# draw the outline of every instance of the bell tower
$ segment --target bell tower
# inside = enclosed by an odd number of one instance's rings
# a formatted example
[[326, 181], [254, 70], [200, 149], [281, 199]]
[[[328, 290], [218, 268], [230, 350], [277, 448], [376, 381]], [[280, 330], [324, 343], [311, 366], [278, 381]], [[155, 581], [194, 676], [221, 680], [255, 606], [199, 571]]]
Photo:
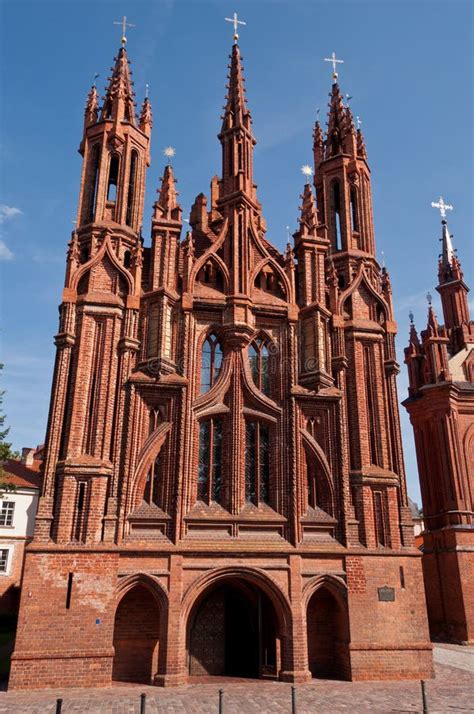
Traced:
[[474, 467], [474, 323], [470, 318], [467, 295], [469, 289], [464, 281], [461, 263], [453, 246], [445, 211], [453, 209], [440, 198], [433, 206], [441, 212], [441, 252], [438, 265], [439, 284], [436, 289], [440, 293], [444, 325], [438, 322], [429, 296], [427, 324], [419, 337], [412, 318], [408, 347], [404, 350], [409, 377], [409, 397], [403, 402], [413, 424], [423, 507], [424, 530], [423, 535], [423, 570], [431, 635], [469, 643], [474, 642], [474, 581], [472, 564], [474, 513], [473, 477]]
[[[412, 538], [411, 519], [408, 508], [398, 411], [396, 379], [399, 369], [395, 356], [396, 323], [393, 318], [390, 278], [386, 268], [381, 268], [376, 259], [375, 250], [370, 172], [364, 138], [358, 120], [355, 128], [351, 109], [343, 99], [336, 71], [336, 58], [332, 56], [333, 71], [326, 136], [317, 120], [313, 134], [314, 180], [320, 225], [314, 235], [318, 237], [320, 254], [326, 252], [325, 299], [330, 314], [332, 375], [336, 387], [343, 391], [348, 429], [347, 436], [351, 500], [358, 529], [357, 537], [366, 547], [410, 545]], [[307, 187], [305, 205], [309, 205]], [[348, 523], [348, 530], [354, 527]]]
[[57, 351], [47, 436], [44, 481], [36, 528], [39, 539], [62, 542], [77, 541], [87, 542], [113, 538], [116, 513], [116, 494], [121, 436], [120, 423], [124, 407], [124, 386], [134, 362], [138, 344], [138, 320], [143, 251], [141, 235], [146, 171], [150, 161], [149, 149], [152, 120], [149, 98], [145, 98], [138, 120], [135, 111], [134, 94], [124, 37], [101, 105], [95, 84], [87, 96], [83, 134], [79, 150], [83, 161], [77, 221], [68, 249], [65, 283], [60, 311], [59, 330], [55, 339]]

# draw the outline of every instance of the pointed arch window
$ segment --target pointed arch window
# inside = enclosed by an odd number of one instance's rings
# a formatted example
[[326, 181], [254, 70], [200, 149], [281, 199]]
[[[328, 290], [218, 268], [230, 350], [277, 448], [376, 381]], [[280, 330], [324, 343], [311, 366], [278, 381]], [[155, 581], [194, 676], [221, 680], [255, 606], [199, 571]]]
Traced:
[[388, 512], [387, 495], [386, 491], [373, 490], [374, 521], [376, 542], [380, 546], [391, 547], [388, 526]]
[[353, 232], [359, 232], [358, 209], [357, 191], [355, 187], [351, 187], [350, 192], [350, 197], [351, 219], [351, 226]]
[[282, 281], [280, 277], [271, 266], [267, 264], [262, 269], [256, 277], [254, 283], [255, 288], [259, 289], [276, 297], [285, 300], [286, 298], [286, 292]]
[[245, 467], [245, 495], [246, 501], [256, 505], [270, 502], [270, 465], [269, 442], [269, 430], [268, 426], [258, 421], [252, 421], [248, 420], [246, 424]]
[[138, 163], [138, 152], [134, 149], [131, 154], [128, 194], [127, 203], [126, 223], [129, 227], [133, 225], [133, 220], [135, 197]]
[[222, 363], [222, 351], [220, 343], [216, 335], [212, 334], [205, 339], [202, 349], [201, 360], [201, 393], [207, 392], [215, 383], [219, 376]]
[[268, 396], [270, 395], [270, 357], [268, 347], [261, 337], [251, 343], [248, 350], [249, 356], [249, 361], [252, 374], [253, 380], [258, 389]]
[[224, 288], [224, 278], [221, 270], [214, 261], [210, 260], [209, 259], [199, 272], [197, 280], [202, 284], [223, 292]]
[[85, 209], [83, 212], [83, 222], [87, 223], [94, 221], [96, 206], [98, 183], [100, 162], [101, 148], [99, 144], [95, 144], [91, 151], [89, 163], [88, 180], [88, 187], [85, 204]]
[[331, 516], [334, 515], [333, 499], [329, 483], [322, 470], [320, 465], [311, 457], [307, 453], [306, 458], [307, 480], [307, 489], [308, 505], [315, 509], [319, 508]]
[[87, 481], [78, 481], [77, 484], [75, 510], [73, 528], [72, 539], [79, 542], [85, 540], [85, 535], [87, 516], [87, 502], [89, 489], [88, 488], [89, 485]]
[[199, 452], [198, 475], [197, 493], [198, 499], [207, 502], [213, 501], [220, 503], [221, 501], [223, 481], [222, 476], [222, 421], [218, 418], [212, 419], [200, 422], [199, 429]]
[[334, 181], [332, 186], [333, 212], [333, 226], [334, 244], [335, 250], [339, 251], [342, 250], [342, 234], [341, 211], [341, 197], [340, 184], [338, 180]]
[[115, 203], [117, 198], [117, 191], [119, 172], [119, 168], [120, 160], [118, 154], [112, 154], [110, 162], [109, 173], [107, 189], [107, 201]]
[[160, 486], [160, 473], [161, 451], [153, 462], [147, 474], [143, 498], [146, 503], [151, 504], [159, 505], [160, 498], [160, 494], [159, 490]]

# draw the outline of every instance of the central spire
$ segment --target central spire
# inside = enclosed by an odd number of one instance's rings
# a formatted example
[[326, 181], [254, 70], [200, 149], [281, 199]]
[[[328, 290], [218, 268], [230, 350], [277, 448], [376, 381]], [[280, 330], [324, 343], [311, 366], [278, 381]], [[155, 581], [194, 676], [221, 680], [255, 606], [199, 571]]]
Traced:
[[136, 123], [133, 84], [127, 54], [124, 46], [121, 46], [115, 62], [106, 92], [101, 118], [104, 119], [111, 119], [118, 123], [123, 120], [135, 125]]
[[222, 131], [236, 127], [243, 127], [250, 131], [251, 127], [251, 116], [246, 102], [242, 62], [238, 44], [234, 44], [232, 49], [230, 69], [228, 89], [222, 127]]
[[219, 136], [222, 146], [222, 197], [239, 191], [243, 192], [255, 200], [253, 181], [253, 147], [256, 142], [253, 136], [251, 115], [246, 102], [242, 61], [239, 45], [235, 43], [232, 48], [230, 60], [226, 100], [221, 131]]

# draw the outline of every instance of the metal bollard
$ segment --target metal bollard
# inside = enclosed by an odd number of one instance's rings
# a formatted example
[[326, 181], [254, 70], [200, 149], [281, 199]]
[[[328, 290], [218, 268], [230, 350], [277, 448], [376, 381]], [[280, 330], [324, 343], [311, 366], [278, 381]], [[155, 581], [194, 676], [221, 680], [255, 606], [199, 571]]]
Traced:
[[224, 701], [224, 691], [223, 689], [219, 689], [219, 714], [223, 714], [224, 710], [224, 705], [223, 707]]
[[296, 702], [296, 687], [292, 685], [291, 690], [292, 710], [292, 714], [296, 714], [297, 713]]
[[145, 714], [146, 710], [146, 693], [142, 693], [140, 696], [140, 714]]
[[62, 698], [58, 698], [56, 701], [56, 707], [55, 714], [61, 714], [63, 701]]
[[429, 711], [428, 706], [427, 697], [426, 686], [426, 682], [423, 680], [421, 680], [422, 703], [423, 709], [423, 714], [428, 714]]

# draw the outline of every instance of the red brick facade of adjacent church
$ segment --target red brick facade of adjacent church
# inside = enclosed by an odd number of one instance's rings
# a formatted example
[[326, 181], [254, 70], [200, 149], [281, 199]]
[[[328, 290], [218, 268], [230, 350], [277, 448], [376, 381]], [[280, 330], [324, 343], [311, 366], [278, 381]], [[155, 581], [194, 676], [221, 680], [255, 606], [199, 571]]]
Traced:
[[34, 540], [27, 553], [19, 624], [10, 682], [12, 688], [111, 684], [112, 679], [176, 685], [202, 675], [236, 675], [302, 682], [316, 675], [355, 679], [430, 677], [432, 665], [419, 553], [415, 548], [403, 466], [396, 383], [395, 330], [389, 276], [375, 260], [370, 174], [362, 133], [356, 130], [337, 83], [333, 83], [326, 137], [317, 123], [314, 131], [315, 193], [308, 182], [304, 188], [298, 229], [283, 255], [269, 242], [253, 176], [254, 133], [244, 91], [239, 47], [234, 44], [222, 128], [222, 173], [211, 180], [210, 197], [199, 193], [190, 213], [190, 230], [182, 240], [182, 219], [172, 167], [167, 165], [153, 213], [150, 248], [140, 237], [152, 120], [148, 98], [136, 120], [126, 51], [121, 47], [102, 107], [94, 86], [88, 97], [81, 150], [83, 165], [77, 227], [69, 244], [47, 438], [43, 488]]
[[430, 304], [426, 331], [421, 331], [421, 341], [413, 324], [411, 328], [409, 345], [404, 353], [409, 372], [409, 397], [405, 402], [414, 430], [422, 494], [424, 526], [423, 541], [423, 568], [431, 636], [474, 645], [474, 323], [470, 318], [467, 298], [468, 288], [464, 282], [460, 262], [452, 246], [446, 220], [442, 220], [442, 252], [439, 263], [439, 282], [437, 289], [441, 297], [444, 325], [440, 326]]

